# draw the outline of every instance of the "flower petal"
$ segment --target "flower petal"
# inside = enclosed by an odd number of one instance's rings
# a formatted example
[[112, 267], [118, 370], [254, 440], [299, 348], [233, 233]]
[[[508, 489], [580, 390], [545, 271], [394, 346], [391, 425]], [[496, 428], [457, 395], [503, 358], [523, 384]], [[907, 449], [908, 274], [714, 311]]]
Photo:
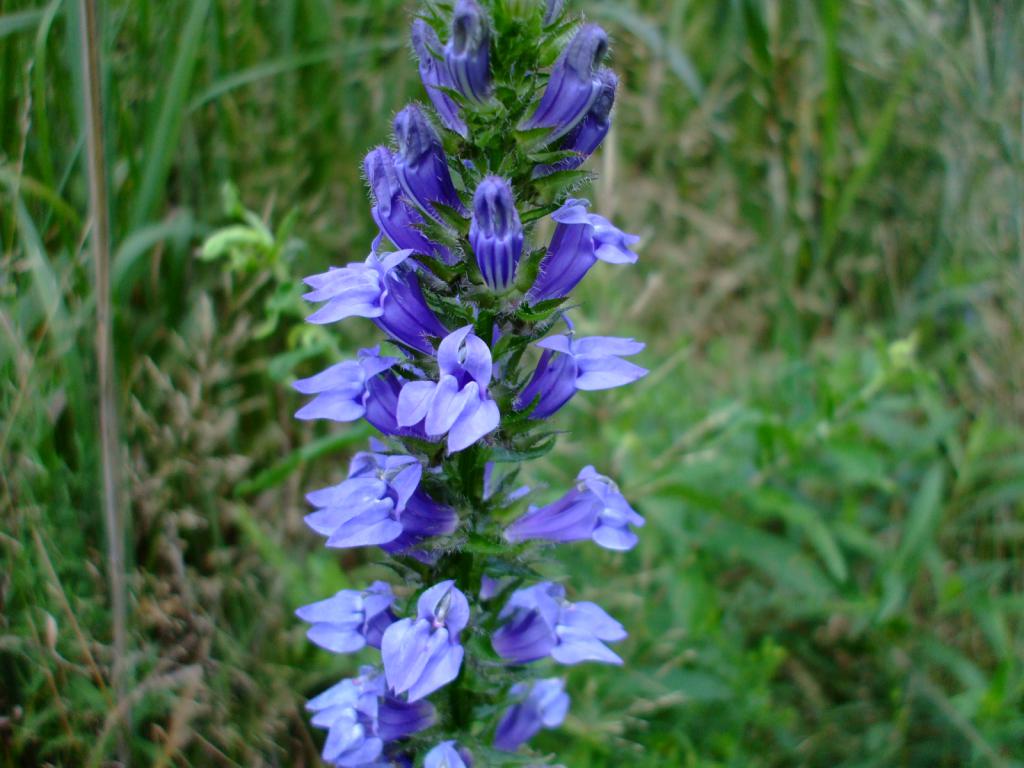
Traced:
[[530, 511], [508, 526], [504, 535], [507, 540], [514, 543], [531, 539], [543, 539], [559, 542], [570, 542], [591, 538], [598, 521], [600, 503], [588, 495], [583, 497], [578, 494], [569, 498], [567, 504], [561, 500], [550, 505]]
[[492, 635], [492, 646], [499, 656], [514, 663], [528, 663], [548, 656], [557, 643], [557, 637], [552, 627], [536, 612], [531, 612], [522, 617], [517, 618], [501, 627]]
[[461, 363], [463, 368], [479, 386], [484, 391], [491, 380], [492, 372], [492, 361], [491, 352], [485, 341], [474, 335], [469, 335], [466, 339], [464, 348], [465, 356]]
[[607, 389], [626, 385], [643, 377], [648, 373], [646, 369], [615, 357], [578, 357], [579, 374], [576, 380], [576, 386], [577, 390], [590, 391]]
[[311, 627], [307, 632], [307, 638], [316, 645], [330, 651], [337, 653], [348, 653], [355, 652], [365, 647], [366, 641], [364, 637], [358, 630], [351, 627], [333, 624], [319, 623]]
[[384, 481], [374, 477], [351, 478], [339, 484], [310, 492], [306, 496], [307, 501], [318, 507], [362, 505], [373, 503], [386, 495], [387, 485]]
[[423, 674], [408, 690], [408, 701], [413, 702], [421, 699], [452, 681], [458, 676], [464, 656], [464, 650], [461, 645], [450, 644], [447, 631], [442, 629], [435, 631], [431, 638], [431, 653], [430, 660]]
[[316, 394], [327, 391], [344, 391], [349, 393], [354, 397], [363, 391], [364, 371], [358, 361], [347, 360], [335, 364], [313, 376], [295, 381], [293, 385], [294, 389], [303, 394]]
[[403, 529], [401, 524], [390, 516], [390, 509], [379, 517], [373, 517], [369, 515], [361, 515], [348, 521], [334, 531], [326, 542], [326, 547], [337, 548], [349, 548], [353, 547], [381, 545], [392, 541], [401, 535]]
[[594, 531], [592, 537], [594, 542], [607, 549], [617, 551], [627, 551], [633, 548], [637, 544], [638, 536], [628, 529], [605, 525], [599, 525]]
[[597, 604], [587, 601], [574, 603], [563, 609], [558, 619], [559, 629], [567, 627], [584, 629], [602, 640], [613, 642], [625, 639], [628, 635], [622, 624], [613, 618]]
[[403, 386], [399, 394], [396, 415], [397, 422], [400, 427], [407, 427], [416, 425], [425, 417], [431, 404], [437, 386], [434, 382], [426, 381], [410, 381]]
[[619, 665], [623, 664], [622, 659], [591, 634], [585, 630], [566, 627], [559, 627], [558, 632], [559, 642], [550, 654], [555, 661], [567, 665], [572, 665], [588, 661], [595, 661]]
[[387, 697], [381, 702], [378, 713], [378, 734], [383, 741], [388, 742], [403, 738], [423, 730], [433, 725], [437, 719], [437, 713], [435, 709], [429, 702], [423, 701], [412, 703], [400, 701], [391, 697]]
[[630, 356], [641, 352], [647, 345], [631, 338], [599, 336], [574, 339], [573, 346], [575, 354], [582, 356]]
[[437, 436], [446, 433], [466, 407], [472, 397], [477, 395], [477, 386], [475, 382], [470, 382], [461, 392], [456, 377], [449, 375], [442, 375], [436, 387], [436, 391], [426, 416], [424, 427], [428, 435]]
[[438, 366], [442, 373], [456, 373], [460, 367], [459, 352], [463, 342], [473, 329], [473, 325], [466, 325], [448, 334], [438, 345], [437, 354]]
[[362, 594], [356, 590], [342, 590], [331, 597], [299, 608], [294, 612], [298, 618], [309, 623], [328, 622], [340, 624], [345, 623], [356, 624], [360, 622], [363, 610], [362, 603]]
[[302, 420], [325, 419], [340, 422], [349, 422], [359, 419], [365, 412], [365, 408], [362, 403], [354, 399], [348, 393], [336, 393], [332, 392], [318, 395], [309, 403], [296, 411], [295, 418]]
[[428, 622], [406, 618], [393, 623], [385, 632], [382, 639], [381, 650], [384, 671], [389, 687], [397, 693], [402, 693], [408, 690], [420, 676], [429, 661], [429, 649], [432, 632]]
[[448, 454], [455, 453], [468, 447], [497, 428], [500, 422], [500, 412], [496, 403], [489, 399], [484, 401], [474, 401], [478, 404], [473, 407], [473, 402], [464, 410], [450, 430], [448, 437]]

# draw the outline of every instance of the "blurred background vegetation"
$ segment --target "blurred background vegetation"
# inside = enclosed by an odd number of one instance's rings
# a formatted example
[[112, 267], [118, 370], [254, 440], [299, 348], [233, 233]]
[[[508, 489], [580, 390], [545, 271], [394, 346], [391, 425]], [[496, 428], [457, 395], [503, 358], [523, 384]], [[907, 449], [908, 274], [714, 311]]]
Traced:
[[[572, 430], [552, 459], [531, 470], [535, 481], [562, 488], [586, 462], [618, 478], [649, 524], [636, 551], [616, 556], [581, 545], [557, 553], [579, 596], [598, 599], [630, 628], [624, 671], [586, 667], [570, 672], [573, 708], [564, 730], [537, 739], [567, 766], [1024, 766], [1024, 8], [1018, 0], [573, 0], [573, 7], [609, 28], [622, 81], [614, 133], [593, 161], [597, 210], [644, 237], [636, 269], [596, 269], [580, 296], [582, 330], [643, 338], [651, 376], [626, 393], [580, 397], [561, 420]], [[293, 608], [364, 577], [372, 556], [328, 553], [302, 525], [302, 491], [338, 478], [368, 433], [360, 427], [312, 428], [290, 418], [299, 401], [287, 383], [371, 340], [372, 326], [357, 321], [326, 333], [301, 327], [300, 276], [365, 256], [373, 233], [359, 166], [364, 152], [387, 138], [391, 115], [410, 98], [423, 98], [405, 40], [410, 3], [393, 0], [111, 0], [103, 4], [103, 83], [114, 236], [113, 288], [129, 561], [130, 750], [137, 765], [315, 766], [320, 735], [308, 727], [303, 701], [352, 668], [306, 642]], [[0, 0], [0, 765], [110, 765], [121, 720], [111, 689], [111, 627], [100, 500], [93, 274], [88, 250], [78, 6], [69, 0]]]

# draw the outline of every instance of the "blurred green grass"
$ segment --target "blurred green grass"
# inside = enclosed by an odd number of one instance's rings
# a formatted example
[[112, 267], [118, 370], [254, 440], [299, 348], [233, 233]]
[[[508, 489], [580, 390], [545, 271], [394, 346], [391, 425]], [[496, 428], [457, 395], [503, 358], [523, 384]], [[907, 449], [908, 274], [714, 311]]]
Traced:
[[[629, 392], [581, 398], [562, 419], [572, 432], [552, 461], [530, 471], [554, 493], [587, 462], [617, 477], [649, 522], [640, 548], [622, 557], [574, 546], [549, 564], [629, 625], [625, 670], [573, 670], [573, 710], [565, 730], [537, 740], [568, 766], [1024, 766], [1024, 330], [1024, 134], [1024, 8], [1015, 0], [578, 0], [573, 6], [610, 28], [623, 85], [614, 133], [594, 161], [597, 210], [644, 237], [641, 264], [631, 271], [599, 270], [581, 293], [583, 329], [643, 338], [651, 376]], [[129, 515], [132, 753], [139, 765], [314, 765], [317, 749], [302, 701], [351, 667], [309, 647], [290, 611], [365, 575], [369, 560], [326, 554], [301, 525], [302, 490], [338, 475], [365, 432], [314, 429], [293, 422], [289, 377], [371, 339], [366, 325], [321, 335], [300, 325], [299, 276], [364, 255], [372, 234], [358, 163], [406, 99], [421, 97], [404, 40], [407, 4], [393, 0], [170, 0], [161, 4], [115, 0], [104, 5], [104, 88], [113, 203], [115, 328]], [[99, 497], [92, 275], [88, 258], [76, 2], [0, 4], [0, 512], [0, 753], [3, 765], [105, 765], [113, 758], [118, 720], [110, 690], [111, 646]], [[270, 230], [200, 257], [201, 242], [223, 225], [246, 226], [240, 203], [221, 193], [229, 179]]]

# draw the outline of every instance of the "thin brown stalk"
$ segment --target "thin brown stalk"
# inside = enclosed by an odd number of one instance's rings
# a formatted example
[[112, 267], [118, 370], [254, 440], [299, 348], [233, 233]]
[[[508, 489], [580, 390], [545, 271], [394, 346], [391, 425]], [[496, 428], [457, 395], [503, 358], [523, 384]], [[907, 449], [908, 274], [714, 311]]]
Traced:
[[[120, 459], [114, 359], [110, 273], [110, 226], [101, 94], [100, 46], [97, 0], [79, 0], [80, 14], [84, 111], [86, 126], [85, 146], [88, 163], [91, 235], [95, 277], [96, 319], [96, 353], [99, 384], [99, 417], [104, 516], [107, 539], [108, 574], [111, 597], [113, 646], [112, 683], [122, 724], [130, 721], [130, 702], [126, 695], [125, 667], [127, 644], [127, 593], [124, 548], [124, 529], [121, 506]], [[125, 739], [125, 729], [121, 727], [118, 737], [118, 751], [122, 765], [127, 765], [128, 751]]]
[[160, 754], [154, 763], [152, 768], [165, 768], [171, 761], [174, 755], [178, 754], [182, 748], [190, 739], [189, 723], [200, 710], [200, 706], [196, 699], [202, 680], [202, 669], [197, 665], [188, 669], [194, 670], [195, 674], [190, 675], [182, 693], [178, 698], [178, 702], [172, 713], [166, 737]]
[[39, 531], [40, 526], [37, 524], [32, 527], [32, 536], [40, 559], [50, 583], [53, 594], [58, 600], [65, 618], [73, 632], [94, 683], [106, 699], [108, 706], [112, 706], [116, 703], [111, 700], [103, 676], [91, 652], [89, 643], [79, 623], [50, 557], [47, 549]]
[[[66, 707], [55, 678], [48, 664], [41, 666], [53, 701], [65, 736], [69, 744], [74, 744], [76, 739], [70, 724]], [[30, 613], [27, 617], [34, 641], [40, 648], [44, 647], [44, 642]]]
[[154, 672], [140, 682], [121, 701], [118, 706], [108, 712], [102, 727], [96, 736], [93, 748], [84, 764], [88, 768], [97, 768], [104, 763], [105, 745], [118, 725], [126, 721], [127, 713], [133, 705], [137, 704], [153, 692], [173, 690], [179, 687], [189, 688], [197, 686], [202, 677], [202, 671], [200, 665], [190, 665], [167, 673], [159, 674]]

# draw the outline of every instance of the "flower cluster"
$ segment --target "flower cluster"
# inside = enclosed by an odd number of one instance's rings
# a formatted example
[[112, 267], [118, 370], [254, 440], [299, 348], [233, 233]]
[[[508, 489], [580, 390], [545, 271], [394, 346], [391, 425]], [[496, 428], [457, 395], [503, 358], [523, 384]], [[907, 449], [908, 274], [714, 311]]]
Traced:
[[[327, 325], [352, 317], [369, 318], [387, 337], [386, 346], [367, 349], [293, 385], [309, 399], [296, 418], [349, 422], [364, 418], [381, 434], [352, 459], [345, 479], [309, 494], [307, 523], [331, 548], [380, 547], [403, 584], [376, 581], [361, 589], [346, 589], [297, 610], [313, 643], [336, 654], [375, 649], [379, 662], [311, 699], [312, 724], [327, 730], [322, 758], [337, 767], [425, 765], [430, 768], [500, 765], [542, 730], [560, 726], [571, 706], [564, 679], [550, 675], [551, 665], [623, 662], [610, 646], [628, 636], [622, 625], [594, 602], [570, 600], [563, 584], [538, 580], [532, 561], [540, 546], [588, 540], [608, 550], [631, 550], [644, 521], [611, 480], [589, 465], [580, 471], [573, 487], [551, 502], [516, 509], [532, 491], [514, 487], [515, 464], [542, 455], [555, 444], [547, 423], [576, 393], [620, 387], [644, 377], [646, 370], [626, 359], [644, 350], [634, 339], [577, 335], [566, 308], [568, 296], [598, 261], [616, 265], [635, 263], [637, 238], [590, 210], [588, 201], [569, 196], [589, 175], [581, 166], [608, 134], [618, 79], [604, 64], [609, 42], [602, 28], [568, 19], [561, 2], [460, 0], [426, 7], [411, 26], [412, 46], [430, 105], [409, 104], [393, 119], [393, 142], [370, 150], [363, 164], [378, 234], [367, 258], [308, 277], [306, 299], [318, 305], [307, 321]], [[548, 672], [531, 679], [535, 664]]]

